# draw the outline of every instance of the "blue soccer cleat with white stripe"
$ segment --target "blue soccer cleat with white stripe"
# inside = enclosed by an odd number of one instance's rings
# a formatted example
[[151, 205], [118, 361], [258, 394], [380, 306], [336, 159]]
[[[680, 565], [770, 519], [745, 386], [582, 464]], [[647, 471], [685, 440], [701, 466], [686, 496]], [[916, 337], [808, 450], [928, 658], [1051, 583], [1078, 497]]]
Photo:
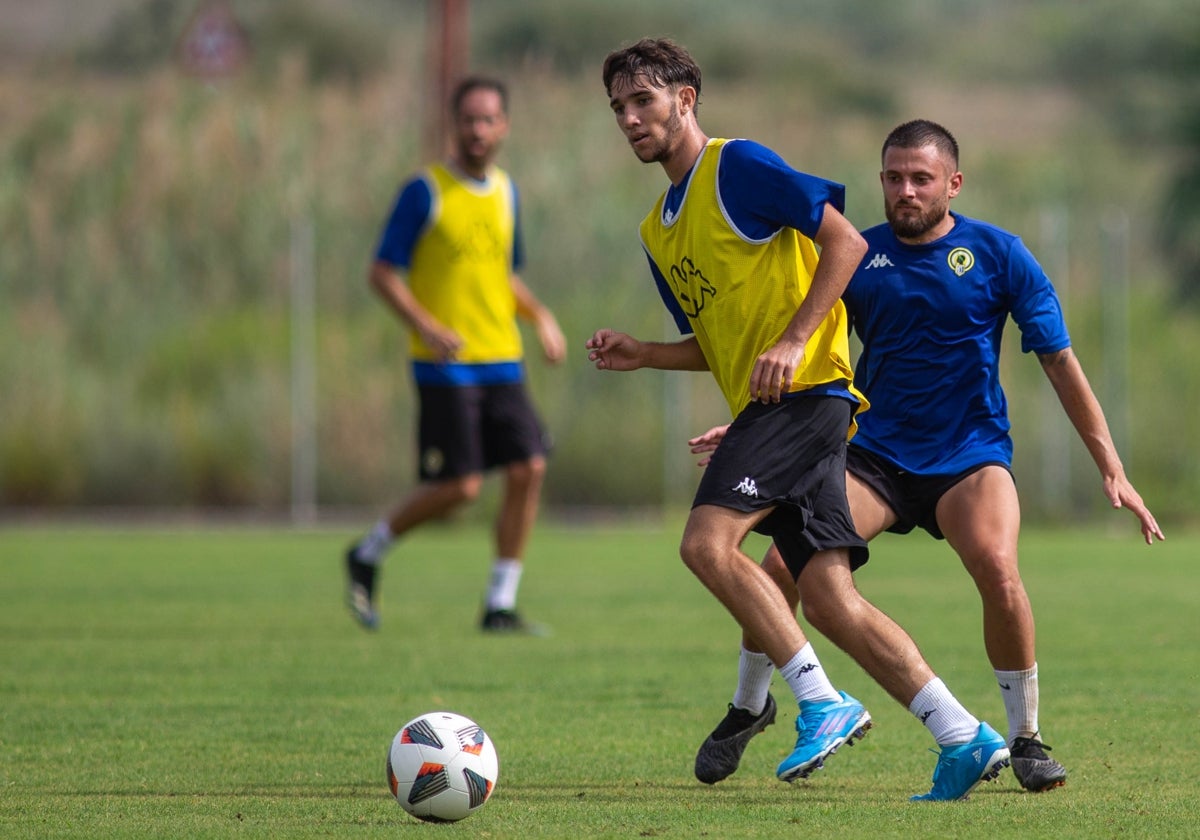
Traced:
[[777, 767], [776, 774], [781, 781], [790, 782], [808, 777], [812, 772], [823, 767], [824, 761], [844, 744], [853, 745], [855, 739], [863, 737], [872, 724], [870, 715], [860, 702], [841, 691], [838, 701], [800, 702], [800, 713], [796, 719], [797, 741], [793, 752]]

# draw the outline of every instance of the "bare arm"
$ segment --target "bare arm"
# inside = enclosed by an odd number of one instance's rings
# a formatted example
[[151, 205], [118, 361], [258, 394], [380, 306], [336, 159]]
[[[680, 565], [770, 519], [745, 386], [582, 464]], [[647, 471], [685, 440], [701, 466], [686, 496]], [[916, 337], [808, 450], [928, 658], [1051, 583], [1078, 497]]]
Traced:
[[509, 279], [517, 305], [517, 311], [519, 315], [532, 323], [535, 327], [547, 361], [555, 364], [562, 361], [566, 354], [566, 342], [557, 321], [551, 311], [543, 305], [517, 275], [513, 274]]
[[450, 361], [463, 345], [463, 339], [453, 330], [440, 323], [416, 299], [401, 272], [391, 265], [382, 261], [375, 261], [370, 270], [369, 281], [372, 288], [386, 302], [405, 324], [418, 333], [424, 343], [443, 361]]
[[1127, 507], [1140, 521], [1142, 533], [1148, 545], [1152, 544], [1156, 536], [1160, 541], [1165, 537], [1154, 517], [1146, 507], [1140, 495], [1127, 478], [1101, 407], [1073, 351], [1068, 348], [1055, 353], [1039, 355], [1039, 360], [1065, 411], [1099, 470], [1103, 481], [1103, 491], [1114, 508]]
[[695, 337], [671, 343], [639, 341], [631, 336], [605, 328], [597, 331], [585, 344], [589, 352], [588, 358], [601, 370], [628, 371], [646, 367], [655, 369], [701, 371], [710, 369]]
[[806, 344], [841, 296], [866, 252], [866, 242], [850, 222], [832, 205], [826, 204], [821, 225], [814, 240], [822, 250], [809, 292], [777, 342], [756, 359], [749, 385], [751, 399], [766, 402], [777, 402], [803, 362]]

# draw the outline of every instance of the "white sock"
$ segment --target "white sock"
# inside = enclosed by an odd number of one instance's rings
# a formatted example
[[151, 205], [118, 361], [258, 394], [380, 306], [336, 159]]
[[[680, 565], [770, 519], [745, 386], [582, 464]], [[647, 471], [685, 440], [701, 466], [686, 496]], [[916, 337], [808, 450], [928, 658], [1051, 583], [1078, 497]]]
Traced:
[[1008, 741], [1010, 746], [1016, 737], [1036, 738], [1039, 731], [1038, 712], [1039, 694], [1037, 662], [1028, 670], [1012, 671], [995, 670], [1008, 721]]
[[519, 584], [522, 571], [522, 564], [520, 560], [509, 558], [497, 558], [493, 563], [487, 597], [487, 610], [510, 610], [515, 608]]
[[371, 565], [379, 565], [394, 539], [389, 524], [386, 519], [381, 519], [357, 544], [355, 553], [359, 561]]
[[809, 641], [779, 671], [795, 695], [797, 702], [806, 701], [817, 701], [840, 700], [840, 696], [833, 686], [819, 662]]
[[965, 743], [974, 738], [981, 723], [963, 707], [939, 678], [935, 677], [920, 690], [909, 706], [909, 711], [921, 721], [931, 733], [938, 744], [942, 746]]
[[765, 706], [774, 666], [765, 653], [748, 651], [744, 646], [740, 651], [737, 689], [733, 697], [733, 705], [737, 708], [745, 709], [755, 715], [760, 714]]

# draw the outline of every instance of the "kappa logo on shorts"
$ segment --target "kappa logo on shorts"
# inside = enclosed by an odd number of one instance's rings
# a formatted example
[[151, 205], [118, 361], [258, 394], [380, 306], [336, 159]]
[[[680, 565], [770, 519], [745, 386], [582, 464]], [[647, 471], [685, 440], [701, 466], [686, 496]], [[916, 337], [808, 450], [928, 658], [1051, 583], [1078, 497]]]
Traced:
[[750, 477], [744, 477], [739, 484], [732, 488], [734, 492], [739, 492], [745, 495], [758, 498], [758, 491], [755, 481]]

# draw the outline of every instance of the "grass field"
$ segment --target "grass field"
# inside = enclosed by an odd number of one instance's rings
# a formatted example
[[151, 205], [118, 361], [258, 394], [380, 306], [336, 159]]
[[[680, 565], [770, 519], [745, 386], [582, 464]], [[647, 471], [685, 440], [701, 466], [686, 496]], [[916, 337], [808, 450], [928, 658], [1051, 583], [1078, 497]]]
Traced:
[[[753, 742], [737, 775], [714, 787], [702, 786], [690, 774], [695, 749], [724, 710], [733, 689], [737, 648], [734, 624], [677, 562], [677, 528], [542, 526], [531, 549], [521, 607], [554, 629], [550, 638], [484, 637], [474, 628], [486, 571], [487, 532], [474, 526], [427, 530], [400, 546], [384, 568], [381, 630], [370, 635], [353, 624], [342, 606], [339, 556], [349, 532], [251, 529], [199, 530], [15, 527], [0, 529], [0, 835], [6, 838], [397, 837], [583, 838], [612, 837], [1186, 837], [1197, 833], [1196, 781], [1200, 764], [1200, 592], [1195, 565], [1200, 539], [1177, 535], [1150, 550], [1140, 543], [1131, 519], [1121, 533], [1027, 533], [1022, 566], [1038, 617], [1043, 733], [1071, 774], [1067, 787], [1044, 795], [1022, 794], [1009, 771], [962, 803], [910, 805], [908, 795], [927, 790], [934, 760], [926, 731], [823, 639], [815, 642], [836, 684], [866, 702], [877, 724], [866, 740], [838, 754], [811, 780], [787, 787], [773, 779], [773, 766], [793, 745], [791, 703], [781, 703], [780, 721]], [[914, 536], [881, 539], [859, 581], [865, 592], [911, 631], [940, 675], [976, 714], [1005, 729], [999, 696], [981, 648], [978, 598], [947, 547]], [[390, 799], [384, 778], [385, 751], [398, 726], [420, 712], [441, 708], [472, 716], [492, 735], [501, 757], [500, 785], [488, 806], [462, 823], [442, 827], [415, 822]]]

